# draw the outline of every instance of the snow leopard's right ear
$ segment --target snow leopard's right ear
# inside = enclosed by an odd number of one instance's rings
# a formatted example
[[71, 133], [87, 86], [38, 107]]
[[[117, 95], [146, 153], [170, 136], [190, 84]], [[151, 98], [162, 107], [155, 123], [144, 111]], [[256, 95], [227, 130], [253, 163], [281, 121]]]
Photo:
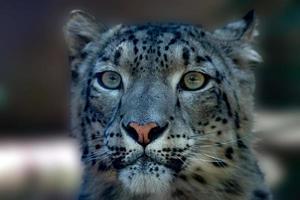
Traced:
[[99, 35], [99, 34], [103, 28], [103, 27], [96, 23], [95, 18], [84, 12], [80, 10], [73, 10], [70, 14], [69, 18], [67, 22], [64, 27], [64, 31], [65, 39], [67, 43], [69, 51], [70, 57], [73, 58], [78, 57], [82, 57], [83, 55], [82, 49], [89, 43], [94, 40], [96, 40]]
[[254, 38], [258, 35], [258, 32], [256, 28], [257, 24], [257, 20], [256, 18], [255, 11], [251, 10], [241, 19], [237, 21], [232, 22], [222, 27], [215, 30], [214, 30], [213, 34], [216, 36], [225, 40], [242, 40], [246, 42], [252, 42]]

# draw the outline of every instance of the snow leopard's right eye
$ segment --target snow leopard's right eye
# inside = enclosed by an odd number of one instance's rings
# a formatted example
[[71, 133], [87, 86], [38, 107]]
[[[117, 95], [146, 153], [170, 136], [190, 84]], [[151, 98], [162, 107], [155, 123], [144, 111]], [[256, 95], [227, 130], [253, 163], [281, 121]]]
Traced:
[[122, 81], [121, 77], [117, 72], [111, 71], [103, 71], [105, 72], [100, 72], [96, 74], [97, 80], [99, 84], [100, 85], [105, 88], [108, 89], [113, 90], [120, 89], [122, 85]]

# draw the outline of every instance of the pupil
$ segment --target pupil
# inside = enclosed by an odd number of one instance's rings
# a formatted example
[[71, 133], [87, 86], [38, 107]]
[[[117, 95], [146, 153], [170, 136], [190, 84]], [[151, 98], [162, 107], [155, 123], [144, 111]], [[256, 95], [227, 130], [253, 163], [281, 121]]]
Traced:
[[110, 80], [108, 81], [115, 82], [118, 80], [116, 76], [114, 74], [110, 74], [108, 78]]
[[190, 79], [190, 81], [196, 81], [196, 78], [193, 76], [191, 76]]

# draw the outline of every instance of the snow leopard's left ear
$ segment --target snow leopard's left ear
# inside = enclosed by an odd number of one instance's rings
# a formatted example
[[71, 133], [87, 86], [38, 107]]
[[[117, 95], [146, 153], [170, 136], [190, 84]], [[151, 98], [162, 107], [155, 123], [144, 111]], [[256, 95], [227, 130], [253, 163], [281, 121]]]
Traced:
[[69, 50], [70, 56], [77, 57], [75, 56], [80, 57], [82, 53], [83, 48], [90, 42], [96, 40], [98, 36], [99, 37], [102, 27], [97, 23], [96, 22], [94, 17], [83, 11], [79, 10], [73, 10], [70, 14], [69, 18], [66, 23], [64, 27], [64, 31], [65, 39], [67, 43]]
[[240, 20], [230, 23], [219, 29], [216, 29], [213, 33], [214, 36], [221, 40], [225, 41], [226, 47], [223, 47], [235, 63], [242, 67], [244, 67], [257, 63], [262, 62], [262, 58], [254, 49], [252, 45], [254, 38], [259, 34], [256, 28], [257, 22], [254, 10], [251, 10]]

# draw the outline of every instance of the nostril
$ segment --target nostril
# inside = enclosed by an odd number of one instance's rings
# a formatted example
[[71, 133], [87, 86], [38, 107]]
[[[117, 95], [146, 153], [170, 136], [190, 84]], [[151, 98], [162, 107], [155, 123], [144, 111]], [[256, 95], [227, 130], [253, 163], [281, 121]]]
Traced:
[[153, 122], [148, 123], [144, 124], [140, 124], [135, 122], [131, 122], [127, 125], [126, 125], [122, 123], [122, 127], [127, 134], [129, 136], [136, 141], [136, 142], [145, 147], [147, 145], [154, 140], [161, 136], [165, 131], [168, 127], [168, 124], [162, 127], [158, 126], [158, 124]]
[[139, 136], [135, 129], [128, 124], [126, 127], [123, 123], [122, 126], [128, 135], [134, 139], [136, 141], [138, 141], [139, 137]]
[[161, 136], [165, 131], [168, 127], [168, 122], [166, 125], [162, 127], [158, 126], [151, 129], [149, 133], [149, 137], [148, 135], [150, 142], [151, 142]]

